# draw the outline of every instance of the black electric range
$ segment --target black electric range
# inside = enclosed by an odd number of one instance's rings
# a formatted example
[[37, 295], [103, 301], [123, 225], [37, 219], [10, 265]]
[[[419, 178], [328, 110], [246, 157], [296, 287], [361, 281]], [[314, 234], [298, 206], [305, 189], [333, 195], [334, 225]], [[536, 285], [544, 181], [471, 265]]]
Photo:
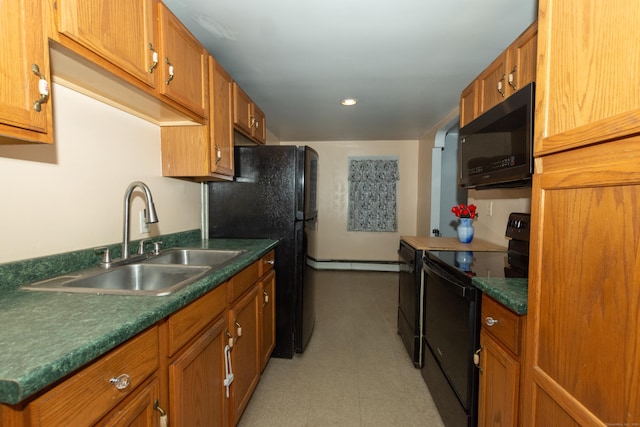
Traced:
[[424, 299], [423, 336], [424, 357], [422, 373], [446, 427], [473, 427], [477, 426], [478, 406], [478, 370], [473, 362], [473, 354], [479, 347], [481, 292], [472, 285], [472, 277], [493, 278], [526, 278], [528, 273], [529, 233], [529, 214], [511, 213], [505, 235], [510, 239], [507, 252], [455, 251], [426, 251], [423, 255], [423, 277], [425, 293]]

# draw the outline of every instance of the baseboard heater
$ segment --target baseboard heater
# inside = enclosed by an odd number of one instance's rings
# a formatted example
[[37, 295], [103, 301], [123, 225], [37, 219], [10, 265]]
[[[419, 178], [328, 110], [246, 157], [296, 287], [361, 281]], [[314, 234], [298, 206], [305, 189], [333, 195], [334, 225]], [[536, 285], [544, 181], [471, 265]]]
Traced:
[[317, 260], [308, 256], [307, 261], [307, 265], [318, 270], [357, 270], [374, 271], [399, 272], [399, 263], [392, 261], [365, 261], [359, 260], [355, 261], [349, 260]]

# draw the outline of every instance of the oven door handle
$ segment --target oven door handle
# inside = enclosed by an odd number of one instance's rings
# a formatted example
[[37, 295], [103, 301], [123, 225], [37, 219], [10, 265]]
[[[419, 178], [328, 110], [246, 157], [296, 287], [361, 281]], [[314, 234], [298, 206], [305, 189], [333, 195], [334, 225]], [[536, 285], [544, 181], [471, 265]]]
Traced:
[[431, 273], [437, 276], [441, 279], [458, 295], [462, 297], [466, 297], [467, 288], [465, 285], [459, 284], [457, 280], [451, 275], [441, 268], [433, 264], [429, 263], [425, 261], [423, 264], [423, 268], [427, 274]]

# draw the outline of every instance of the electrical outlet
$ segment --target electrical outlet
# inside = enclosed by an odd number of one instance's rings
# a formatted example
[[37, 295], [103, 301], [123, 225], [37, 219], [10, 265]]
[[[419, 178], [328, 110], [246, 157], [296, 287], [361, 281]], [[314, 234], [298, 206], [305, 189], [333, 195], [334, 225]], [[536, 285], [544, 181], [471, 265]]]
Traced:
[[139, 213], [140, 221], [140, 233], [149, 233], [149, 224], [146, 223], [145, 216], [145, 210], [141, 210]]

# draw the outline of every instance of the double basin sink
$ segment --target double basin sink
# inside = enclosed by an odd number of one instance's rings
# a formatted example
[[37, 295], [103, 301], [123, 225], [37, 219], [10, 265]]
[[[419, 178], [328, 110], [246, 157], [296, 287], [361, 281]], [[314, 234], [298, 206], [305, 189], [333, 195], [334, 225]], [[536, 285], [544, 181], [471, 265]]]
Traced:
[[20, 287], [29, 290], [105, 294], [164, 296], [183, 288], [215, 269], [221, 268], [230, 263], [246, 251], [239, 250], [190, 249], [179, 248], [165, 251], [157, 255], [151, 255], [147, 258], [140, 261], [108, 268], [95, 268], [82, 271], [76, 274], [64, 275]]

